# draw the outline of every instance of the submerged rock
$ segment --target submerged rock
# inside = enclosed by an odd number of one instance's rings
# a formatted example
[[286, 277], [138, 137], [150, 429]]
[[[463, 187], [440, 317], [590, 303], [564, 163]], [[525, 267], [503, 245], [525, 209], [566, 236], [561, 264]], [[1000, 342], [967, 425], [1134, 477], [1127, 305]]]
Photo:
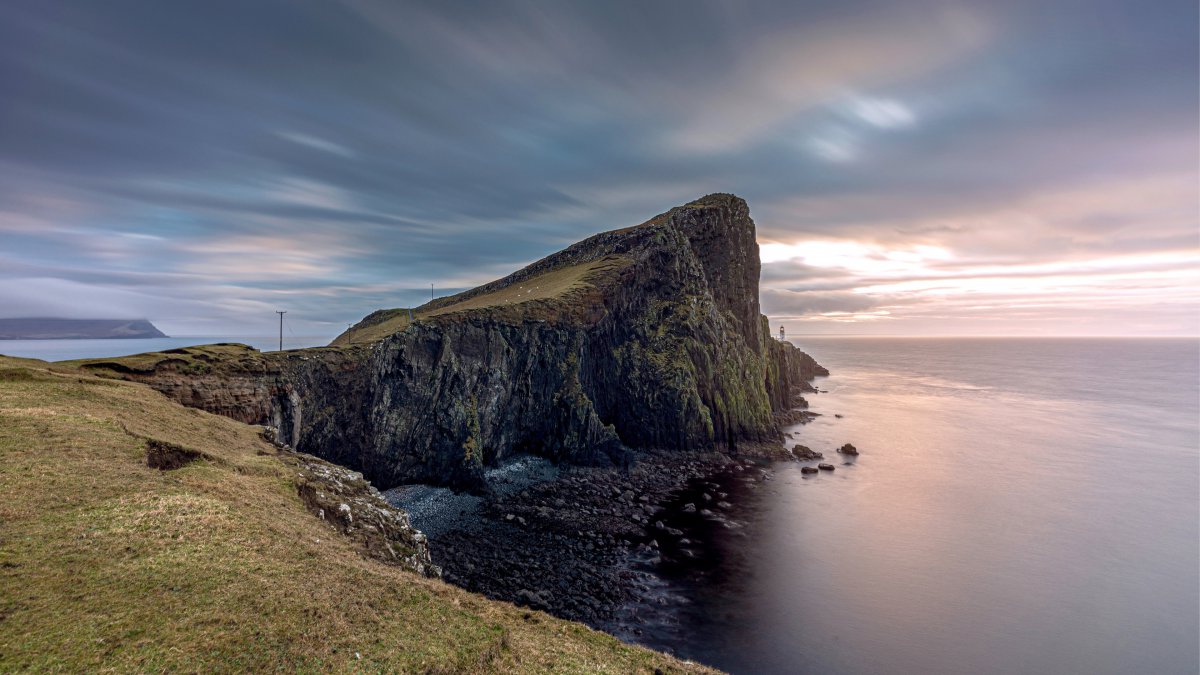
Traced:
[[835, 467], [831, 464], [825, 463], [819, 463], [817, 466], [818, 469], [826, 471], [834, 471]]
[[822, 453], [811, 449], [806, 446], [797, 444], [793, 447], [792, 452], [797, 460], [806, 461], [821, 459], [824, 457]]
[[837, 452], [842, 454], [849, 455], [859, 455], [859, 452], [853, 444], [847, 443], [837, 449]]

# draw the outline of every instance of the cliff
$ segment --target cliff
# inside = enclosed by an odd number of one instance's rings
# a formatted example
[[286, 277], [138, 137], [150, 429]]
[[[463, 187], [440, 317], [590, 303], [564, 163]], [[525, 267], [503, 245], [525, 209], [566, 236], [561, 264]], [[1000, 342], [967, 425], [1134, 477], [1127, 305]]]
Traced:
[[668, 673], [713, 671], [621, 642], [584, 626], [470, 593], [438, 580], [423, 536], [409, 526], [407, 515], [389, 506], [358, 474], [307, 455], [282, 450], [262, 438], [261, 429], [180, 405], [139, 384], [102, 379], [66, 365], [0, 356], [0, 577], [0, 672], [395, 672], [406, 673], [549, 672]]
[[281, 442], [361, 471], [381, 489], [405, 482], [425, 482], [471, 488], [482, 487], [483, 468], [515, 454], [530, 453], [564, 462], [625, 462], [627, 452], [645, 449], [738, 451], [778, 439], [776, 416], [799, 404], [808, 379], [825, 372], [803, 352], [771, 338], [758, 301], [759, 260], [754, 224], [743, 199], [718, 193], [668, 211], [640, 225], [595, 235], [502, 279], [410, 310], [386, 310], [369, 315], [326, 348], [262, 354], [241, 345], [219, 345], [118, 359], [81, 362], [81, 366], [145, 382], [185, 404], [276, 429]]
[[36, 318], [0, 318], [0, 340], [9, 339], [132, 339], [168, 337], [147, 320]]

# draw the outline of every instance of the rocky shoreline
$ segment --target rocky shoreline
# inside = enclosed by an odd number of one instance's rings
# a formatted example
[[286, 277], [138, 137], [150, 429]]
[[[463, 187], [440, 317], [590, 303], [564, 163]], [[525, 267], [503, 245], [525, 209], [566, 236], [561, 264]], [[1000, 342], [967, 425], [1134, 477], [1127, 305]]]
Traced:
[[718, 453], [647, 452], [638, 455], [635, 463], [620, 467], [556, 467], [541, 458], [525, 457], [489, 474], [490, 491], [481, 497], [427, 486], [408, 486], [386, 491], [386, 499], [409, 512], [415, 526], [428, 535], [434, 563], [442, 568], [445, 580], [472, 591], [584, 623], [630, 641], [652, 643], [663, 649], [672, 642], [662, 636], [673, 628], [673, 598], [663, 578], [676, 574], [694, 579], [716, 565], [720, 554], [706, 532], [716, 528], [737, 530], [741, 525], [731, 515], [740, 499], [773, 478], [771, 463], [785, 455], [760, 453], [731, 456]]
[[[666, 600], [651, 590], [665, 570], [700, 570], [714, 555], [706, 529], [738, 527], [730, 517], [739, 493], [770, 479], [769, 460], [798, 458], [781, 444], [780, 429], [811, 421], [817, 414], [805, 410], [812, 380], [829, 372], [790, 342], [775, 340], [759, 303], [760, 256], [749, 206], [732, 194], [713, 194], [669, 210], [640, 224], [594, 235], [496, 281], [416, 307], [376, 311], [326, 348], [262, 353], [244, 345], [220, 344], [76, 363], [90, 372], [144, 383], [184, 404], [271, 428], [277, 443], [351, 470], [344, 480], [321, 469], [308, 472], [323, 484], [301, 494], [312, 511], [347, 533], [402, 530], [401, 521], [362, 523], [362, 515], [376, 511], [370, 498], [357, 507], [344, 499], [362, 482], [377, 485], [428, 539], [432, 561], [420, 556], [424, 543], [386, 554], [470, 590], [519, 603], [637, 640], [659, 616], [647, 600]], [[387, 541], [367, 538], [368, 549], [387, 553]]]

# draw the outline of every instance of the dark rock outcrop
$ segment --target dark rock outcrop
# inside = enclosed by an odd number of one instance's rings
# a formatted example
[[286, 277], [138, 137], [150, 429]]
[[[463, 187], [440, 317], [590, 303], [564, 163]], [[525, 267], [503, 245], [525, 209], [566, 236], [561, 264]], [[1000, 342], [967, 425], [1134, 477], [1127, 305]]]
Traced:
[[246, 421], [272, 425], [283, 444], [359, 470], [380, 487], [418, 481], [472, 489], [482, 487], [483, 468], [523, 452], [572, 463], [625, 463], [637, 449], [718, 451], [734, 454], [769, 446], [779, 453], [779, 415], [802, 404], [808, 381], [827, 372], [793, 345], [772, 339], [758, 300], [759, 259], [754, 224], [743, 199], [719, 193], [664, 213], [641, 225], [596, 235], [502, 279], [412, 310], [374, 313], [327, 348], [261, 354], [246, 347], [197, 364], [199, 350], [135, 368], [111, 361], [91, 363], [146, 382], [181, 402]]
[[310, 512], [330, 525], [334, 530], [356, 542], [363, 554], [385, 563], [409, 568], [424, 576], [441, 577], [441, 569], [433, 564], [425, 535], [412, 527], [407, 514], [389, 504], [375, 488], [359, 473], [302, 453], [286, 453], [281, 455], [282, 460], [298, 471], [297, 488], [299, 496]]
[[166, 471], [179, 469], [204, 456], [196, 450], [156, 439], [146, 439], [147, 453], [147, 466]]
[[797, 460], [807, 461], [823, 459], [824, 455], [820, 452], [812, 450], [806, 446], [797, 444], [793, 447], [792, 452]]

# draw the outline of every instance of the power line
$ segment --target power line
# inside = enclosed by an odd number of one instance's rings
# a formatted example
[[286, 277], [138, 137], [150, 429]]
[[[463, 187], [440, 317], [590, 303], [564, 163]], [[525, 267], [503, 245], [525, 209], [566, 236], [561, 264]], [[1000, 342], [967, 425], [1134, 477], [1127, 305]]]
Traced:
[[280, 315], [280, 351], [283, 352], [283, 315], [286, 315], [287, 310], [282, 311], [278, 310], [275, 310], [275, 314]]

